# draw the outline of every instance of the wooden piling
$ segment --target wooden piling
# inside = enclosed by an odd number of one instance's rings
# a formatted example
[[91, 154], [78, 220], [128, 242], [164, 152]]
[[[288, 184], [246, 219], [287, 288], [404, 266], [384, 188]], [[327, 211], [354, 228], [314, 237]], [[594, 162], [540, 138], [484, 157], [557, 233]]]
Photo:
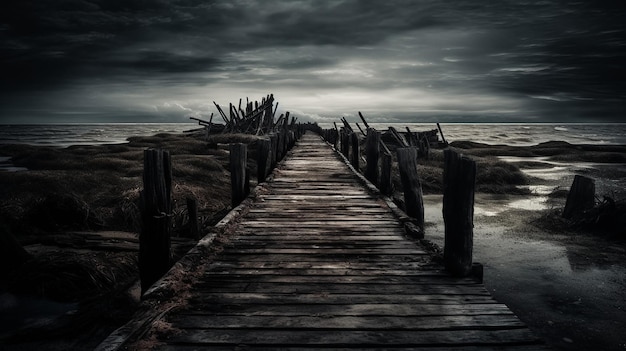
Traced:
[[197, 199], [190, 197], [186, 199], [188, 218], [188, 236], [191, 238], [196, 240], [200, 239], [197, 204]]
[[389, 153], [383, 153], [381, 159], [381, 177], [379, 187], [381, 193], [388, 196], [392, 194], [393, 190], [392, 175], [392, 155]]
[[416, 224], [423, 233], [424, 227], [424, 210], [422, 188], [418, 175], [417, 164], [417, 150], [414, 148], [408, 147], [410, 148], [398, 148], [397, 151], [398, 165], [404, 192], [405, 206], [405, 212], [411, 217], [416, 218]]
[[171, 185], [172, 176], [170, 155], [168, 151], [157, 149], [149, 149], [144, 151], [143, 190], [141, 196], [142, 230], [140, 236], [139, 265], [142, 294], [165, 273], [169, 270], [172, 261], [170, 241]]
[[247, 144], [235, 143], [230, 145], [230, 161], [231, 183], [231, 203], [233, 208], [243, 201], [247, 195], [245, 190], [246, 174], [247, 152]]
[[344, 128], [342, 128], [341, 133], [341, 151], [343, 155], [347, 158], [349, 158], [350, 142], [350, 135], [348, 131]]
[[263, 139], [259, 141], [257, 167], [257, 180], [259, 184], [265, 182], [268, 172], [267, 166], [269, 165], [268, 158], [270, 158], [270, 153], [271, 143], [270, 139]]
[[278, 137], [276, 134], [272, 133], [273, 134], [270, 134], [270, 169], [274, 169], [276, 167], [278, 160]]
[[354, 132], [350, 134], [351, 152], [350, 160], [351, 164], [355, 169], [355, 170], [359, 171], [360, 157], [360, 151], [359, 138], [358, 133]]
[[444, 184], [443, 215], [445, 227], [444, 254], [444, 263], [447, 270], [456, 276], [467, 276], [472, 272], [473, 231], [474, 197], [475, 188], [476, 162], [449, 149], [444, 151]]
[[380, 155], [380, 151], [381, 133], [373, 129], [368, 129], [367, 133], [366, 144], [366, 160], [367, 164], [366, 168], [365, 177], [371, 182], [376, 185], [378, 185], [379, 171], [378, 163]]
[[579, 175], [575, 175], [573, 182], [571, 186], [562, 215], [565, 219], [570, 219], [582, 213], [586, 210], [593, 208], [595, 205], [595, 181], [591, 178]]

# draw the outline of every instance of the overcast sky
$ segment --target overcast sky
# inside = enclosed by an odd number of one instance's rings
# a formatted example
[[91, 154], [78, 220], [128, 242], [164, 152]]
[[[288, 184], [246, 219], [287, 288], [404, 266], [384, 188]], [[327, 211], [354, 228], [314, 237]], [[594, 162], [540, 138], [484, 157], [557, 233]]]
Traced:
[[354, 120], [360, 110], [372, 121], [415, 122], [622, 122], [626, 112], [626, 6], [623, 0], [565, 1], [459, 0], [311, 1], [248, 0], [224, 1], [174, 0], [21, 0], [1, 2], [0, 9], [0, 123], [78, 122], [187, 122], [190, 115], [206, 119], [214, 111], [213, 100], [222, 105], [247, 97], [256, 100], [272, 92], [279, 104], [279, 111], [288, 110], [302, 120], [335, 121], [342, 115]]

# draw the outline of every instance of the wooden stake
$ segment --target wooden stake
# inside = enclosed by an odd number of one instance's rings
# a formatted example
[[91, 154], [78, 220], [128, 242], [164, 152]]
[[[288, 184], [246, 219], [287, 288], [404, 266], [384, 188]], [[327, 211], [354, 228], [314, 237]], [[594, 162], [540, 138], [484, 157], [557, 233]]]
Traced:
[[421, 184], [418, 176], [417, 163], [417, 150], [414, 148], [398, 148], [397, 151], [398, 165], [404, 192], [405, 206], [405, 212], [411, 217], [416, 219], [416, 224], [423, 232], [424, 228], [424, 210], [422, 190]]
[[366, 141], [366, 160], [367, 164], [366, 168], [365, 177], [371, 182], [376, 185], [378, 185], [379, 170], [378, 163], [380, 152], [380, 145], [381, 133], [373, 129], [368, 129]]
[[247, 144], [236, 143], [234, 144], [230, 144], [230, 160], [231, 182], [231, 203], [233, 208], [243, 201], [247, 195], [245, 190], [247, 155]]
[[200, 239], [199, 230], [198, 216], [197, 205], [197, 199], [189, 197], [186, 200], [188, 216], [188, 223], [189, 227], [188, 236], [193, 239], [198, 240]]
[[270, 139], [263, 139], [259, 141], [258, 155], [257, 168], [257, 180], [259, 184], [265, 182], [268, 173], [267, 169], [268, 163], [269, 165], [268, 158], [270, 157], [270, 153], [271, 143]]
[[381, 178], [379, 188], [382, 193], [387, 196], [391, 195], [393, 191], [392, 174], [392, 155], [389, 153], [383, 153], [381, 159]]
[[350, 161], [355, 170], [359, 171], [360, 150], [359, 139], [358, 134], [354, 132], [350, 134], [351, 149], [352, 153], [351, 154]]
[[144, 187], [141, 196], [142, 228], [140, 236], [139, 266], [142, 294], [163, 275], [168, 271], [171, 265], [170, 227], [171, 199], [171, 182], [172, 178], [170, 152], [159, 149], [149, 149], [144, 151], [144, 164], [143, 183]]
[[447, 270], [458, 276], [466, 276], [472, 273], [473, 229], [474, 199], [476, 168], [476, 163], [469, 158], [461, 156], [457, 152], [447, 149], [444, 153], [444, 185], [443, 214], [445, 226], [444, 262]]

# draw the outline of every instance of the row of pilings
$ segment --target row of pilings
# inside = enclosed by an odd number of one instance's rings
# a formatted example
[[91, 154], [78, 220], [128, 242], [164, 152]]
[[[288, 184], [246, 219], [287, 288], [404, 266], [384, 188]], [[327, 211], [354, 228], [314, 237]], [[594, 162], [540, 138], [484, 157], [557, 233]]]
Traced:
[[[428, 157], [432, 145], [422, 137], [412, 138], [413, 134], [409, 131], [408, 136], [403, 136], [392, 128], [387, 132], [395, 138], [395, 155], [389, 150], [394, 148], [383, 141], [381, 131], [368, 127], [355, 132], [344, 119], [344, 128], [317, 129], [324, 140], [330, 144], [359, 172], [385, 196], [391, 196], [394, 191], [392, 177], [399, 176], [403, 194], [403, 209], [417, 229], [411, 235], [424, 239], [424, 205], [422, 189], [419, 173], [419, 157]], [[446, 269], [456, 276], [475, 275], [482, 279], [482, 265], [472, 262], [473, 238], [473, 223], [476, 162], [446, 147], [444, 151], [443, 196], [443, 215], [445, 226], [444, 261]], [[365, 162], [365, 167], [361, 167], [361, 162]]]

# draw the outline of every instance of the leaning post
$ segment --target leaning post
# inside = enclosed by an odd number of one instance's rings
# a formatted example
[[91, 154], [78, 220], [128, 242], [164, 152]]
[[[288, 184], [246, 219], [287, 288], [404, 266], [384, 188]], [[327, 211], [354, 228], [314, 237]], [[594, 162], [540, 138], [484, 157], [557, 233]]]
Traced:
[[445, 227], [444, 252], [444, 262], [447, 270], [457, 276], [466, 276], [472, 274], [473, 227], [474, 200], [476, 169], [476, 163], [467, 157], [463, 156], [452, 150], [446, 149], [444, 153], [444, 184], [443, 215]]
[[424, 231], [424, 210], [422, 188], [418, 175], [417, 164], [417, 149], [411, 147], [407, 148], [398, 148], [397, 151], [398, 165], [400, 173], [402, 186], [404, 191], [405, 207], [406, 213], [411, 217], [416, 219], [417, 223], [415, 223], [423, 233]]
[[141, 194], [141, 204], [142, 226], [140, 237], [139, 264], [141, 287], [142, 294], [168, 271], [172, 261], [170, 241], [171, 185], [172, 176], [170, 155], [168, 151], [160, 149], [149, 149], [144, 151], [143, 190]]
[[231, 203], [233, 208], [243, 201], [247, 195], [245, 187], [246, 179], [247, 149], [247, 145], [242, 143], [230, 144], [230, 160], [231, 182]]

